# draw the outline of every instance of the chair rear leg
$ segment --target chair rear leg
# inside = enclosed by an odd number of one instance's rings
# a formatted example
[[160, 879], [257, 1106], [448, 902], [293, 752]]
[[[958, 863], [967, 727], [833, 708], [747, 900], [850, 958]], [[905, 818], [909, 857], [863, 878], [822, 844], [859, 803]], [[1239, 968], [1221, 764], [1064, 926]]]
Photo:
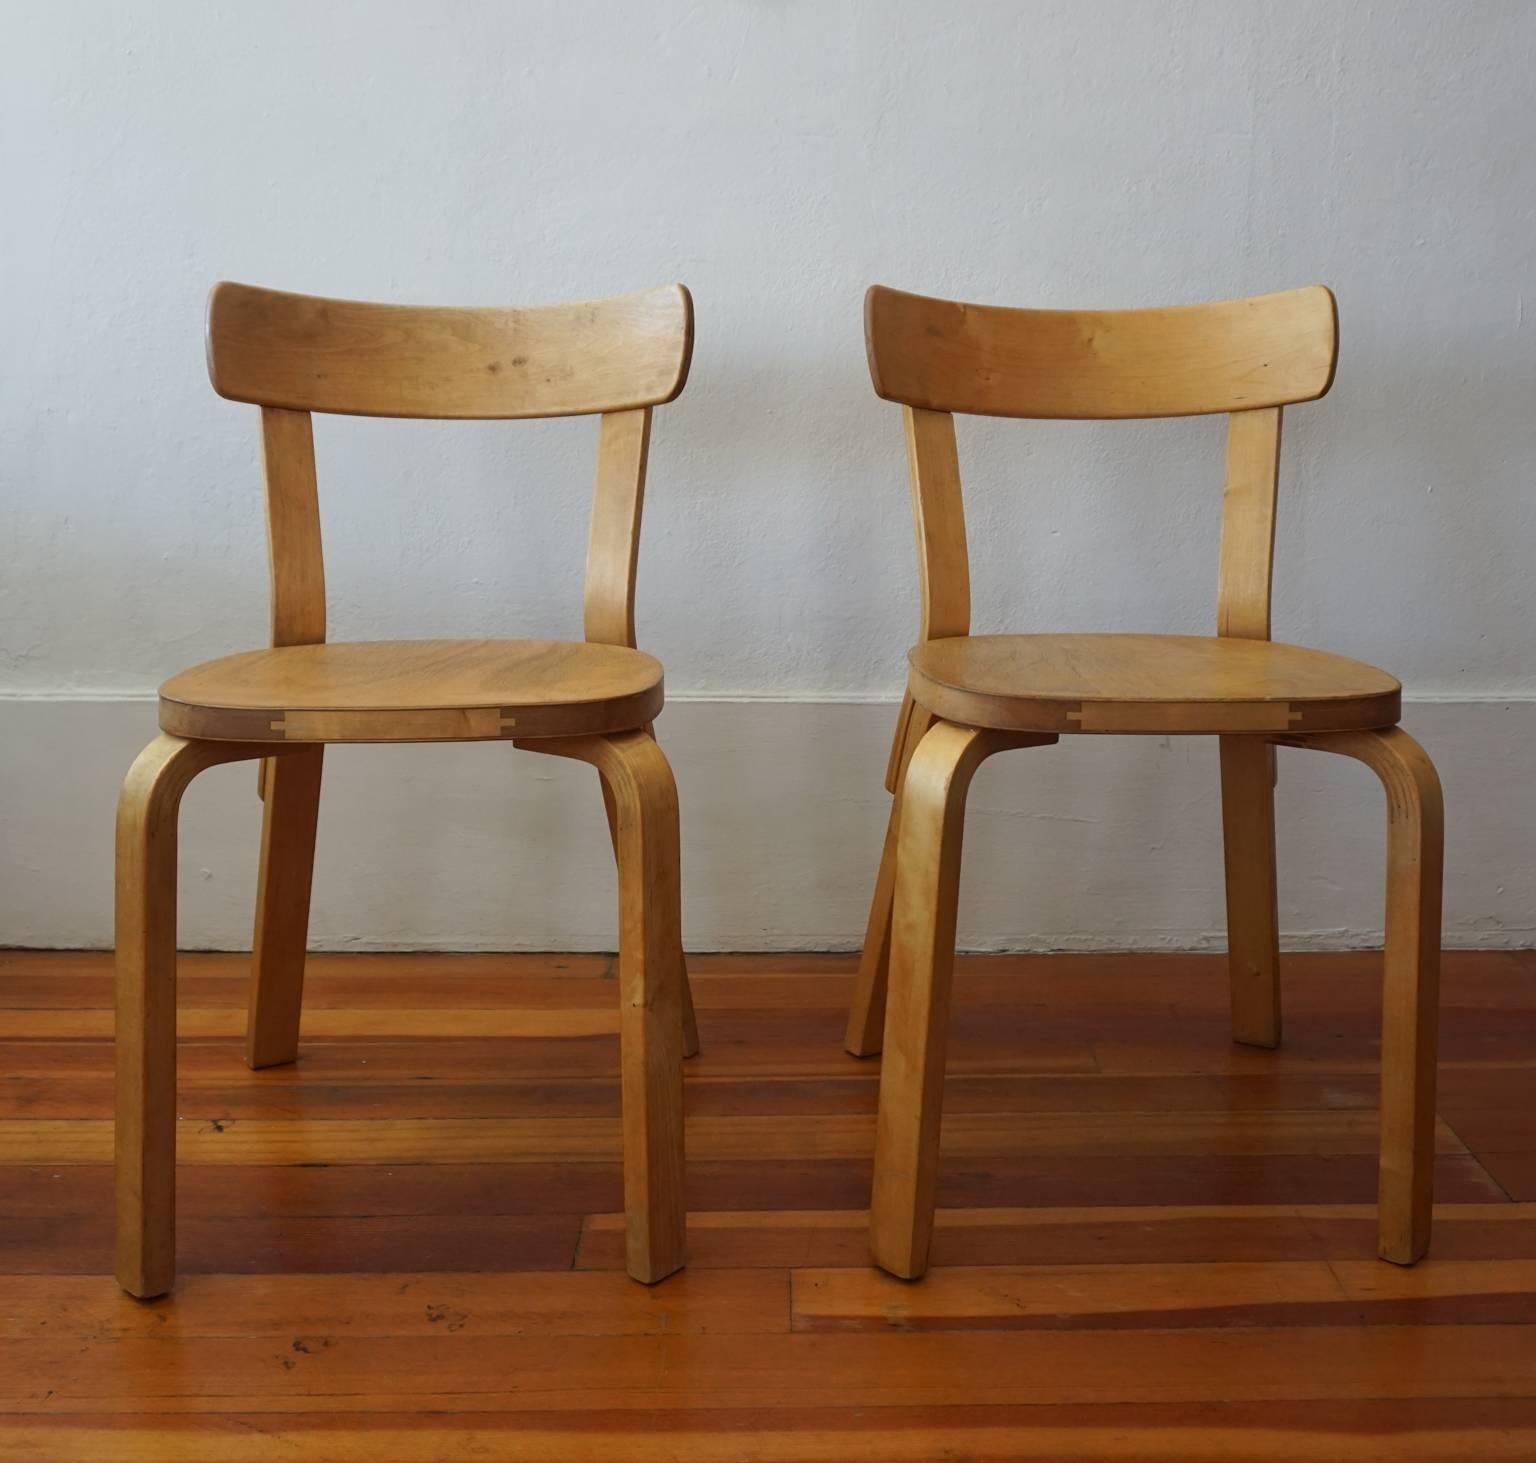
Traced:
[[883, 1038], [888, 984], [890, 943], [901, 789], [908, 762], [919, 741], [933, 723], [933, 716], [914, 701], [909, 692], [904, 694], [886, 770], [885, 786], [893, 796], [845, 1034], [845, 1049], [853, 1056], [864, 1057], [879, 1054]]
[[865, 1058], [881, 1051], [886, 1011], [897, 844], [899, 833], [900, 792], [892, 798], [884, 841], [845, 1034], [845, 1049], [852, 1055]]
[[128, 772], [119, 801], [116, 835], [116, 1112], [115, 1137], [116, 1277], [124, 1290], [143, 1299], [166, 1293], [173, 1285], [175, 1262], [176, 974], [177, 818], [182, 795], [192, 778], [209, 765], [252, 755], [240, 745], [196, 742], [162, 734], [144, 750]]
[[1269, 1049], [1280, 1045], [1281, 1027], [1274, 807], [1274, 749], [1262, 736], [1220, 736], [1220, 756], [1228, 936], [1228, 953], [1233, 1039], [1240, 1043]]
[[1031, 743], [1010, 735], [938, 722], [927, 732], [911, 756], [902, 782], [890, 958], [890, 979], [876, 1132], [870, 1242], [875, 1263], [898, 1277], [915, 1278], [926, 1271], [933, 1227], [965, 803], [973, 772], [987, 756], [1005, 747]]
[[252, 1069], [291, 1063], [297, 1056], [324, 746], [293, 747], [282, 756], [264, 762], [263, 790], [264, 810], [248, 1009], [246, 1060]]

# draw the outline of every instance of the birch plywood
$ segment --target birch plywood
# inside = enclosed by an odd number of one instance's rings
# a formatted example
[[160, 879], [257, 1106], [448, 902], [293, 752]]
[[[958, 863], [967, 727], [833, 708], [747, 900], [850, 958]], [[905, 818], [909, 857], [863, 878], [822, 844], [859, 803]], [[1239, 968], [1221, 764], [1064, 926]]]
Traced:
[[1316, 399], [1332, 384], [1337, 354], [1337, 318], [1332, 292], [1321, 286], [1217, 303], [1119, 311], [1014, 309], [938, 299], [875, 286], [866, 295], [866, 338], [873, 386], [878, 396], [916, 408], [973, 414], [1056, 419], [1146, 418], [1245, 411]]
[[161, 727], [181, 736], [220, 740], [347, 741], [467, 740], [607, 733], [644, 725], [661, 712], [664, 676], [659, 661], [633, 648], [582, 642], [493, 640], [421, 640], [292, 646], [244, 653], [201, 665], [170, 679], [161, 689]]
[[1324, 652], [1261, 640], [1189, 636], [1068, 634], [975, 636], [923, 642], [910, 653], [910, 692], [919, 703], [940, 717], [968, 725], [1046, 733], [1087, 732], [1156, 733], [1329, 731], [1389, 726], [1398, 720], [1401, 686], [1395, 678], [1368, 665]]
[[528, 418], [612, 412], [661, 404], [678, 396], [686, 381], [692, 342], [692, 298], [680, 284], [609, 299], [513, 309], [420, 307], [313, 297], [225, 282], [213, 289], [209, 304], [207, 346], [213, 387], [224, 397], [271, 407], [354, 415], [463, 419]]

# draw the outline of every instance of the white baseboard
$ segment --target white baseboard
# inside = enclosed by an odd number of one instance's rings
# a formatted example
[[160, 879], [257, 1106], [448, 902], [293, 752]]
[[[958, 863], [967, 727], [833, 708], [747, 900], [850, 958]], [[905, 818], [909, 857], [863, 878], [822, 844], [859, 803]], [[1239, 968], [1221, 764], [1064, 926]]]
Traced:
[[[614, 947], [614, 880], [595, 774], [585, 767], [492, 743], [459, 746], [345, 747], [328, 752], [310, 943], [319, 950], [600, 950]], [[1215, 740], [1083, 736], [994, 759], [980, 770], [970, 797], [960, 944], [972, 950], [1221, 949], [1225, 938]], [[895, 708], [867, 701], [674, 701], [657, 726], [677, 771], [683, 807], [684, 915], [688, 947], [701, 950], [857, 949], [889, 802], [881, 784]], [[117, 783], [138, 749], [156, 730], [152, 699], [50, 697], [0, 699], [0, 945], [103, 948], [111, 943], [112, 829]], [[1423, 741], [1442, 771], [1447, 803], [1446, 944], [1455, 947], [1508, 948], [1536, 945], [1536, 702], [1438, 700], [1409, 705], [1404, 724]], [[1291, 949], [1340, 949], [1380, 942], [1383, 817], [1380, 789], [1367, 769], [1337, 758], [1280, 750], [1281, 925]], [[181, 943], [188, 948], [248, 948], [260, 812], [250, 763], [208, 771], [188, 793], [182, 817]]]

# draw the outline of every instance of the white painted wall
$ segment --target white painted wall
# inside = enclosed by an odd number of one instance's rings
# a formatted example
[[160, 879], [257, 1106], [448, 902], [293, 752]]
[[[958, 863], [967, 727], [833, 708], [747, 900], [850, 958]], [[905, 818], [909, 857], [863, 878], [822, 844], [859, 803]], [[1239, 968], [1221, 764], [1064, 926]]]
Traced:
[[[1134, 306], [1328, 281], [1341, 298], [1343, 361], [1330, 399], [1292, 413], [1284, 469], [1275, 632], [1380, 663], [1401, 675], [1452, 798], [1448, 927], [1457, 942], [1529, 943], [1536, 928], [1536, 603], [1536, 329], [1525, 319], [1534, 263], [1536, 5], [1488, 0], [953, 4], [903, 0], [411, 4], [55, 0], [6, 6], [0, 71], [0, 819], [0, 943], [108, 940], [112, 784], [153, 725], [152, 688], [178, 666], [262, 641], [266, 591], [254, 411], [213, 397], [201, 361], [202, 296], [218, 277], [366, 298], [468, 303], [549, 301], [684, 279], [696, 294], [699, 340], [688, 393], [658, 415], [639, 596], [642, 642], [665, 659], [675, 704], [661, 725], [686, 798], [689, 940], [699, 947], [856, 944], [878, 844], [888, 709], [917, 613], [898, 414], [869, 393], [860, 340], [860, 294], [869, 281], [1012, 304]], [[442, 426], [324, 419], [318, 432], [334, 636], [575, 633], [593, 430], [590, 423]], [[612, 942], [597, 797], [576, 770], [473, 748], [335, 753], [325, 805], [315, 942], [529, 947]], [[1206, 630], [1213, 616], [1221, 428], [1203, 421], [1137, 426], [964, 423], [979, 628]], [[1211, 747], [1110, 741], [1017, 758], [976, 784], [972, 889], [961, 918], [968, 944], [1207, 943], [1222, 927]], [[1295, 941], [1353, 943], [1380, 926], [1377, 794], [1365, 774], [1285, 757], [1282, 839], [1295, 860], [1283, 917]], [[247, 940], [255, 803], [241, 770], [214, 773], [188, 804], [186, 936], [203, 945]]]

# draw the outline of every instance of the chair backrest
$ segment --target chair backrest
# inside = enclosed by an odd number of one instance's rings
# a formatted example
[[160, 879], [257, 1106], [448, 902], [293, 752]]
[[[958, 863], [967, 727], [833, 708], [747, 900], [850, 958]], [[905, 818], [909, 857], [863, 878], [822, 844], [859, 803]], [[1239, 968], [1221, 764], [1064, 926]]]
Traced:
[[1323, 396], [1332, 385], [1337, 357], [1337, 317], [1333, 295], [1321, 286], [1231, 301], [1168, 308], [1118, 311], [1056, 311], [999, 308], [919, 296], [874, 285], [866, 296], [866, 346], [875, 393], [904, 407], [923, 600], [921, 639], [967, 635], [971, 592], [953, 413], [1060, 419], [1118, 419], [1230, 413], [1217, 593], [1217, 634], [1262, 639], [1269, 638], [1275, 504], [1282, 408]]
[[223, 282], [210, 295], [207, 329], [208, 372], [219, 395], [261, 406], [271, 571], [273, 645], [319, 643], [326, 637], [325, 597], [311, 413], [450, 419], [505, 419], [600, 414], [599, 446], [584, 594], [584, 631], [590, 641], [634, 646], [634, 584], [652, 408], [675, 398], [685, 386], [693, 343], [692, 300], [685, 286], [675, 285], [610, 299], [518, 309], [411, 307], [311, 297]]

